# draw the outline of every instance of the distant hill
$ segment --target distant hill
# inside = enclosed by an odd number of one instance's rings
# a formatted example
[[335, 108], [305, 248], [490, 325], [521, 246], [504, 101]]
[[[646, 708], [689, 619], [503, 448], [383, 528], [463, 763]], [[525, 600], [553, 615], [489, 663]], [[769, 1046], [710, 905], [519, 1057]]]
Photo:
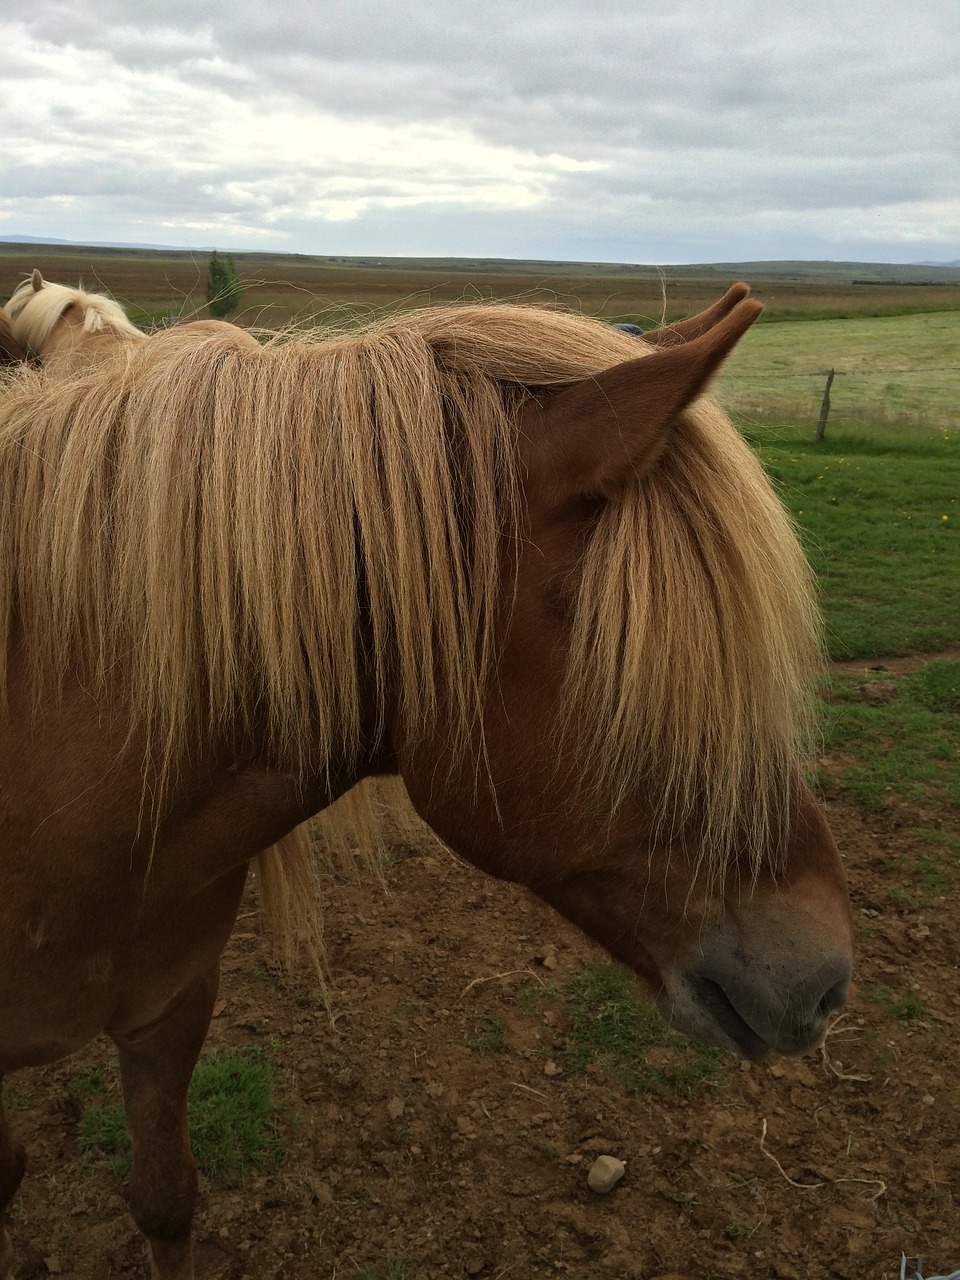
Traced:
[[212, 252], [212, 247], [184, 250], [178, 246], [154, 244], [125, 243], [108, 241], [78, 242], [66, 239], [20, 235], [10, 235], [2, 237], [1, 244], [48, 245], [86, 249], [92, 248], [149, 250], [175, 252]]
[[[341, 268], [382, 268], [390, 270], [481, 271], [551, 275], [556, 273], [585, 272], [598, 276], [631, 277], [635, 279], [701, 280], [715, 276], [727, 281], [737, 279], [870, 284], [960, 284], [960, 262], [899, 264], [802, 260], [745, 261], [698, 264], [655, 264], [461, 257], [338, 256], [227, 250], [236, 260], [255, 259], [259, 262], [298, 260]], [[185, 257], [212, 252], [212, 246], [178, 247], [165, 245], [98, 242], [87, 244], [60, 239], [19, 235], [0, 239], [0, 252], [30, 245], [48, 245], [69, 253], [95, 249], [112, 254], [164, 253]]]
[[920, 263], [900, 264], [857, 262], [837, 262], [826, 260], [778, 260], [772, 261], [732, 262], [665, 268], [671, 274], [715, 274], [727, 278], [743, 274], [752, 279], [808, 281], [828, 281], [836, 283], [881, 284], [960, 284], [960, 261], [947, 264]]

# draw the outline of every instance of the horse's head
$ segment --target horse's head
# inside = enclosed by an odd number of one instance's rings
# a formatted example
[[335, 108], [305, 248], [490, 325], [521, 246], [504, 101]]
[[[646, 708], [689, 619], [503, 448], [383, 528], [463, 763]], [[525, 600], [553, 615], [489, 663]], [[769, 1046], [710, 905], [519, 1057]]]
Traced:
[[37, 268], [16, 290], [3, 309], [8, 318], [13, 336], [29, 353], [45, 364], [55, 357], [73, 367], [77, 361], [88, 361], [113, 352], [118, 341], [139, 341], [145, 336], [128, 318], [120, 305], [104, 295], [87, 293], [82, 290], [45, 281]]
[[471, 759], [450, 750], [441, 732], [398, 744], [401, 770], [418, 809], [457, 851], [496, 876], [524, 883], [648, 980], [667, 1018], [687, 1032], [755, 1058], [807, 1049], [822, 1035], [828, 1015], [845, 1001], [851, 970], [851, 917], [840, 861], [822, 812], [802, 777], [800, 745], [811, 668], [820, 650], [810, 583], [794, 532], [755, 459], [717, 407], [700, 399], [712, 377], [761, 309], [740, 286], [703, 317], [648, 336], [642, 356], [632, 359], [624, 338], [621, 361], [591, 377], [530, 393], [520, 410], [519, 438], [524, 526], [506, 545], [499, 658]]

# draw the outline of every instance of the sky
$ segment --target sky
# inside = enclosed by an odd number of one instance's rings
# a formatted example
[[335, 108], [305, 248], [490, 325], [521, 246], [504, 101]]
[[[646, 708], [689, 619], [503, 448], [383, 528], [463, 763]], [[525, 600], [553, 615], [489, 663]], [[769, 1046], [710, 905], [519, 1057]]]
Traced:
[[30, 0], [0, 0], [0, 237], [24, 235], [82, 241], [341, 255], [492, 257], [666, 264], [781, 259], [911, 262], [960, 260], [960, 0], [465, 0]]

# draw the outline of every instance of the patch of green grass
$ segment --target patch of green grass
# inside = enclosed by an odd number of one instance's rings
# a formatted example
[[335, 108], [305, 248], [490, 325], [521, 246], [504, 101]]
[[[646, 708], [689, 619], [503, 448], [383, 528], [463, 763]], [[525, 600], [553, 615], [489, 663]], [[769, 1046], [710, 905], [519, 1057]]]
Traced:
[[569, 1033], [563, 1052], [564, 1064], [572, 1071], [584, 1071], [591, 1062], [601, 1060], [610, 1078], [638, 1094], [665, 1085], [682, 1096], [688, 1096], [699, 1087], [716, 1081], [725, 1055], [719, 1050], [697, 1045], [668, 1028], [631, 973], [622, 966], [602, 961], [591, 964], [567, 983]]
[[801, 423], [811, 440], [816, 429], [828, 369], [836, 369], [825, 443], [830, 446], [831, 436], [867, 424], [898, 433], [907, 424], [939, 426], [951, 433], [960, 432], [957, 392], [957, 351], [960, 347], [960, 310], [896, 316], [824, 319], [815, 321], [767, 323], [756, 326], [734, 351], [721, 376], [719, 390], [723, 403], [740, 415], [762, 422], [776, 421]]
[[103, 1092], [109, 1087], [109, 1077], [107, 1068], [101, 1065], [90, 1065], [78, 1068], [68, 1081], [68, 1089], [77, 1094]]
[[84, 1107], [77, 1129], [77, 1140], [79, 1148], [83, 1153], [98, 1152], [104, 1154], [117, 1172], [124, 1174], [129, 1171], [131, 1159], [131, 1146], [122, 1104], [109, 1105], [99, 1102], [90, 1102]]
[[543, 984], [531, 984], [518, 989], [513, 997], [514, 1004], [522, 1011], [528, 1013], [534, 1013], [540, 1010], [545, 1003], [556, 1003], [561, 997], [561, 993], [555, 983], [551, 982]]
[[914, 996], [895, 996], [887, 987], [879, 987], [874, 990], [872, 997], [873, 1001], [881, 1006], [889, 1016], [904, 1020], [924, 1017], [928, 1011], [923, 1000]]
[[752, 1226], [748, 1223], [739, 1220], [728, 1223], [724, 1228], [724, 1232], [727, 1237], [732, 1240], [742, 1240], [749, 1239], [754, 1233], [756, 1229], [756, 1225]]
[[918, 828], [912, 833], [914, 838], [929, 844], [934, 852], [918, 856], [912, 852], [898, 853], [883, 860], [883, 870], [889, 873], [893, 884], [887, 891], [888, 898], [902, 912], [912, 912], [933, 907], [952, 890], [960, 877], [960, 839], [945, 830]]
[[954, 432], [902, 433], [882, 439], [878, 433], [830, 438], [819, 446], [793, 428], [751, 426], [743, 431], [757, 450], [798, 525], [820, 589], [830, 656], [840, 659], [943, 649], [960, 643], [960, 424]]
[[410, 1280], [410, 1273], [407, 1269], [406, 1261], [402, 1258], [393, 1258], [386, 1265], [386, 1271], [362, 1266], [357, 1267], [357, 1280]]
[[920, 910], [924, 904], [921, 898], [897, 887], [892, 887], [887, 890], [887, 898], [901, 914], [909, 914]]
[[[281, 1158], [284, 1144], [280, 1130], [283, 1109], [275, 1096], [272, 1069], [260, 1049], [252, 1048], [240, 1052], [215, 1054], [198, 1062], [189, 1090], [190, 1143], [200, 1168], [210, 1176], [230, 1177], [247, 1167], [274, 1164]], [[80, 1150], [105, 1153], [120, 1171], [130, 1167], [130, 1146], [122, 1105], [98, 1096], [86, 1102], [76, 1131]], [[75, 1077], [77, 1093], [83, 1095], [117, 1092], [104, 1073], [91, 1078]]]
[[477, 1024], [474, 1034], [466, 1037], [467, 1045], [479, 1052], [489, 1054], [502, 1052], [505, 1046], [506, 1024], [504, 1020], [497, 1018], [485, 1017]]
[[960, 662], [952, 661], [939, 661], [929, 663], [923, 668], [907, 677], [903, 682], [913, 699], [921, 705], [936, 713], [960, 713]]
[[832, 674], [826, 685], [825, 747], [828, 751], [853, 758], [838, 779], [848, 794], [870, 812], [883, 812], [892, 796], [940, 808], [960, 805], [960, 721], [953, 706], [960, 680], [960, 660], [931, 661], [923, 670], [894, 680], [897, 696], [888, 702], [872, 703], [862, 698], [863, 677], [840, 673]]

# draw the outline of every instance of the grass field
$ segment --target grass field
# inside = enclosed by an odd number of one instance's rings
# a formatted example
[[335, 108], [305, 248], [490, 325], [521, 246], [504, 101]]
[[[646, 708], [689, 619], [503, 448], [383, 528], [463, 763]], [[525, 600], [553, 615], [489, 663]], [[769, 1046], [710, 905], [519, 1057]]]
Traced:
[[[632, 319], [645, 326], [695, 313], [709, 304], [733, 281], [745, 277], [768, 307], [763, 323], [789, 317], [852, 317], [960, 310], [960, 270], [929, 270], [929, 283], [916, 283], [916, 270], [901, 282], [896, 269], [856, 264], [846, 271], [807, 270], [786, 274], [787, 264], [765, 264], [772, 277], [763, 277], [759, 264], [656, 268], [614, 264], [514, 263], [494, 260], [321, 258], [291, 255], [238, 254], [233, 256], [245, 290], [240, 322], [274, 328], [293, 323], [323, 323], [382, 310], [474, 298], [524, 301], [569, 307], [610, 318]], [[160, 322], [170, 315], [188, 317], [204, 313], [208, 253], [90, 249], [50, 245], [0, 244], [0, 296], [7, 297], [35, 265], [51, 280], [107, 292], [125, 304], [136, 323]]]
[[798, 523], [820, 584], [829, 652], [836, 659], [935, 651], [960, 645], [960, 433], [914, 433], [902, 438], [889, 431], [860, 435], [839, 433], [816, 446], [809, 429], [758, 427], [753, 423], [744, 430], [759, 452]]
[[889, 427], [901, 435], [904, 429], [960, 434], [960, 312], [956, 311], [906, 315], [822, 320], [816, 323], [787, 321], [756, 326], [736, 350], [717, 387], [723, 402], [747, 422], [804, 424], [812, 437], [816, 428], [828, 369], [835, 369], [827, 431], [828, 438], [839, 430]]
[[[784, 322], [755, 327], [736, 350], [718, 384], [717, 393], [760, 454], [799, 524], [820, 584], [830, 655], [838, 659], [942, 650], [960, 643], [960, 312], [861, 319]], [[838, 370], [831, 392], [831, 409], [823, 442], [814, 441], [827, 369]]]

